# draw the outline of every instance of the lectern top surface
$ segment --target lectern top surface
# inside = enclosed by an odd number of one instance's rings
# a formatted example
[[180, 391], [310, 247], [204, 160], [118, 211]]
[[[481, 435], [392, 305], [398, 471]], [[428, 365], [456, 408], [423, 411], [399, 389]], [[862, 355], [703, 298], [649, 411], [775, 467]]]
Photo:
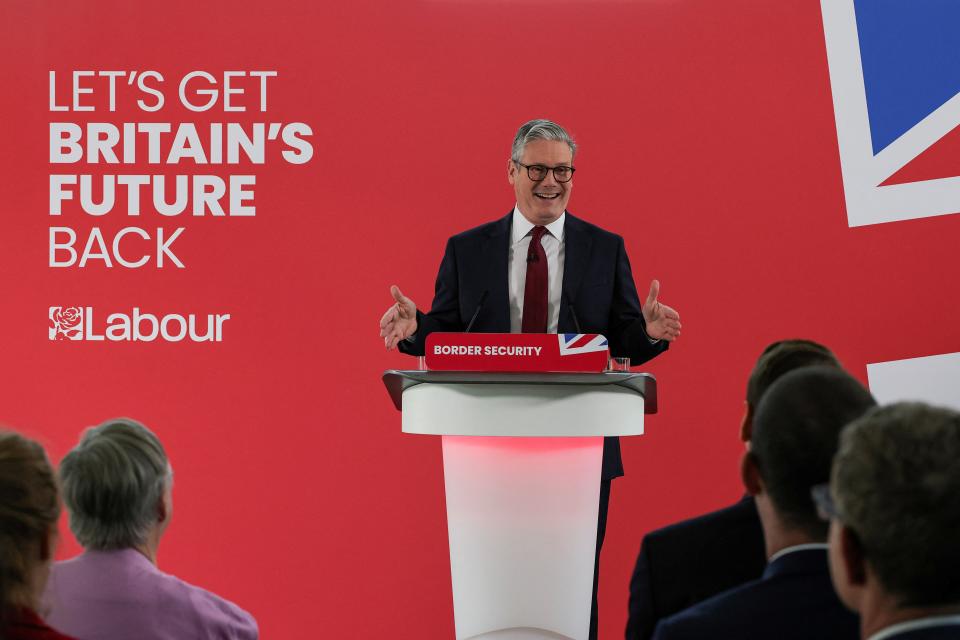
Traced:
[[388, 370], [383, 373], [382, 379], [397, 410], [402, 410], [402, 394], [406, 389], [421, 384], [511, 384], [534, 385], [584, 385], [599, 386], [614, 385], [632, 390], [644, 397], [645, 413], [652, 414], [657, 412], [657, 390], [655, 377], [648, 373], [609, 372], [599, 373], [528, 373], [468, 372], [405, 370]]

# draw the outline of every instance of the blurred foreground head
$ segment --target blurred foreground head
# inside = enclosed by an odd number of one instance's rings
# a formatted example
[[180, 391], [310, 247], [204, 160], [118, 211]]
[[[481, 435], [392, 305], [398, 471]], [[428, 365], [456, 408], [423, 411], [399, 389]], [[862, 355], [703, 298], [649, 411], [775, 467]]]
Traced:
[[899, 403], [875, 409], [850, 425], [843, 435], [833, 468], [828, 512], [832, 517], [831, 536], [831, 567], [835, 586], [844, 603], [861, 613], [865, 623], [891, 615], [904, 619], [903, 611], [960, 613], [960, 412], [918, 403]]
[[0, 632], [9, 617], [19, 609], [36, 610], [36, 605], [45, 583], [53, 553], [60, 510], [55, 476], [45, 453], [40, 445], [14, 432], [0, 431]]

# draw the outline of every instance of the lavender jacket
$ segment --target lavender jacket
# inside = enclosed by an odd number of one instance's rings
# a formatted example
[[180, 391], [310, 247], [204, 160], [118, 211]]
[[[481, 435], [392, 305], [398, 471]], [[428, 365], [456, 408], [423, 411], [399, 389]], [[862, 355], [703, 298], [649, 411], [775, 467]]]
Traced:
[[43, 600], [49, 612], [45, 620], [53, 628], [82, 640], [255, 640], [259, 637], [256, 621], [250, 614], [230, 602], [157, 569], [145, 556], [133, 549], [113, 551], [87, 551], [72, 559], [54, 564]]

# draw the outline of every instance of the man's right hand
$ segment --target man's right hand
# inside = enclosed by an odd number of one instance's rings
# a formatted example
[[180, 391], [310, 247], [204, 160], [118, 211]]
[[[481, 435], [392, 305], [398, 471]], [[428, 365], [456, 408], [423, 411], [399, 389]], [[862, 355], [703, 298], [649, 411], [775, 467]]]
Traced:
[[402, 293], [394, 284], [391, 288], [391, 294], [396, 302], [387, 309], [380, 322], [380, 336], [384, 338], [385, 349], [391, 350], [395, 348], [398, 342], [414, 334], [417, 330], [416, 309], [416, 304]]

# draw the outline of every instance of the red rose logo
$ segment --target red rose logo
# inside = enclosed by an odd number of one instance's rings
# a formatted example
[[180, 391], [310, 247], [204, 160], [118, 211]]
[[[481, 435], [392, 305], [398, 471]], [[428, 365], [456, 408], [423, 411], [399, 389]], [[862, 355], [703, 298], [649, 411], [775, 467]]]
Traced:
[[82, 317], [82, 312], [80, 308], [76, 307], [61, 308], [57, 308], [54, 314], [54, 322], [58, 324], [61, 328], [72, 328], [79, 324]]
[[78, 307], [50, 307], [49, 314], [50, 325], [49, 328], [49, 338], [52, 340], [76, 340], [81, 338], [82, 330], [83, 310]]

